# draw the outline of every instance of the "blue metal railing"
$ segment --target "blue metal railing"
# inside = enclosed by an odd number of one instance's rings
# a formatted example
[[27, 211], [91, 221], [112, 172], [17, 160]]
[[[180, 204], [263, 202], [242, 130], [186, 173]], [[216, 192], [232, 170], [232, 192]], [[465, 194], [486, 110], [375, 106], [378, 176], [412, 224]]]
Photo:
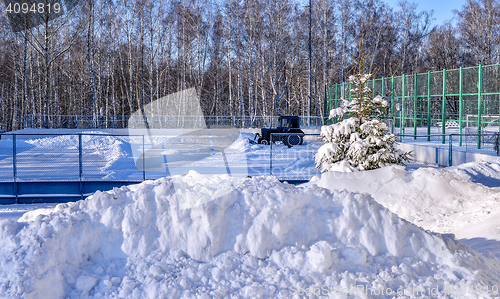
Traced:
[[[131, 156], [126, 157], [119, 161], [118, 170], [95, 166], [91, 164], [105, 165], [111, 161], [95, 154], [91, 145], [85, 144], [83, 136], [94, 142], [93, 137], [105, 137], [117, 138], [125, 143], [131, 138], [139, 141], [137, 145], [143, 153], [145, 144], [143, 135], [126, 135], [85, 133], [63, 134], [41, 134], [5, 133], [0, 136], [0, 196], [0, 204], [23, 203], [28, 203], [44, 197], [61, 198], [63, 202], [72, 199], [81, 199], [86, 194], [92, 193], [103, 187], [114, 187], [136, 183], [146, 180], [146, 172], [143, 162], [140, 170]], [[57, 138], [60, 137], [68, 137], [66, 143], [55, 140], [47, 146], [36, 147], [31, 144], [47, 138]], [[78, 138], [77, 144], [70, 138], [75, 136]]]

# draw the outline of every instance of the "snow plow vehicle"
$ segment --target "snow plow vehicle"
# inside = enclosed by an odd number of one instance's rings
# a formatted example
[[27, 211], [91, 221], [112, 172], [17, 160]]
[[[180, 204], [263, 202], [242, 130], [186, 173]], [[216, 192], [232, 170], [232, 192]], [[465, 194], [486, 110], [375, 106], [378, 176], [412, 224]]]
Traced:
[[[265, 145], [269, 145], [271, 143], [281, 142], [285, 145], [289, 147], [303, 144], [303, 138], [304, 132], [300, 128], [300, 120], [298, 116], [279, 116], [279, 126], [276, 128], [262, 128], [260, 133], [255, 134], [254, 140], [250, 140], [251, 143], [256, 143]], [[288, 135], [274, 136], [272, 141], [271, 139], [271, 134], [286, 134]]]

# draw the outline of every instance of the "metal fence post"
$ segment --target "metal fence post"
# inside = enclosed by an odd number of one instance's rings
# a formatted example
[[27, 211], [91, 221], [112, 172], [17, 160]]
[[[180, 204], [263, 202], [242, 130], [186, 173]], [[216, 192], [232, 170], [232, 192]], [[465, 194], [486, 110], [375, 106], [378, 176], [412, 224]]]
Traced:
[[[335, 108], [338, 108], [338, 88], [339, 84], [336, 84], [335, 87]], [[337, 122], [335, 121], [337, 120], [332, 120], [332, 124], [334, 121]]]
[[381, 94], [384, 98], [386, 97], [385, 88], [385, 78], [383, 75], [381, 85]]
[[272, 175], [272, 150], [274, 134], [270, 134], [270, 175]]
[[449, 166], [452, 166], [452, 153], [453, 155], [452, 143], [453, 139], [452, 138], [453, 134], [450, 134], [449, 137], [449, 160], [448, 162]]
[[428, 84], [427, 107], [427, 132], [428, 138], [427, 136], [427, 141], [430, 141], [430, 135], [431, 117], [431, 71], [428, 71]]
[[375, 89], [375, 79], [372, 79], [372, 96], [375, 97], [376, 96]]
[[17, 135], [15, 134], [13, 134], [13, 177], [15, 182], [17, 178], [17, 174], [16, 157], [16, 150], [17, 152], [16, 143]]
[[142, 137], [142, 149], [143, 167], [142, 166], [143, 170], [143, 181], [147, 180], [146, 179], [145, 170], [145, 138], [143, 134]]
[[80, 193], [80, 197], [82, 201], [84, 198], [84, 191], [82, 178], [83, 176], [83, 167], [82, 158], [83, 154], [82, 153], [83, 149], [82, 142], [82, 135], [81, 133], [77, 136], [79, 136], [79, 179]]
[[18, 195], [17, 176], [17, 163], [16, 159], [17, 145], [17, 135], [15, 134], [13, 134], [13, 170], [14, 188], [14, 192], [15, 196], [16, 204], [19, 204]]
[[415, 140], [417, 139], [416, 134], [417, 136], [417, 104], [418, 100], [417, 93], [417, 73], [415, 73], [414, 76], [414, 136], [415, 134], [414, 139]]
[[[330, 87], [329, 90], [329, 104], [328, 115], [329, 117], [329, 112], [332, 108], [332, 97], [333, 85], [331, 84], [328, 86]], [[335, 96], [336, 98], [336, 93]]]
[[482, 65], [479, 65], [478, 72], [478, 120], [478, 131], [477, 148], [480, 149], [481, 147], [481, 127], [482, 123], [481, 120], [482, 116], [481, 109], [482, 87]]
[[79, 138], [79, 180], [82, 181], [83, 170], [82, 155], [82, 133], [78, 134]]
[[459, 76], [459, 135], [459, 146], [462, 146], [462, 140], [463, 120], [463, 116], [462, 118], [463, 110], [463, 85], [462, 87], [463, 79], [463, 69], [464, 68], [460, 67]]
[[394, 114], [394, 92], [395, 94], [394, 89], [394, 76], [392, 76], [391, 79], [391, 115], [394, 120], [396, 119], [395, 115]]
[[443, 87], [442, 94], [441, 120], [442, 124], [442, 132], [443, 136], [442, 139], [442, 143], [445, 144], [446, 140], [445, 131], [446, 133], [446, 127], [445, 123], [446, 119], [446, 69], [443, 69], [443, 82], [442, 89]]
[[405, 112], [406, 114], [405, 108], [405, 104], [406, 86], [406, 77], [404, 73], [402, 76], [402, 95], [401, 119], [401, 126], [402, 130], [401, 131], [404, 136], [405, 133]]

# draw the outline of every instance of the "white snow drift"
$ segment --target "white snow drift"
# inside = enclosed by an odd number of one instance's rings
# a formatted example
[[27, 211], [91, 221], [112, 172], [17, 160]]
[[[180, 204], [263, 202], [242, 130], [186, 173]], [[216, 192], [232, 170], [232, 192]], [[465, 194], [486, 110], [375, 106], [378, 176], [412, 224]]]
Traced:
[[[244, 298], [288, 298], [301, 295], [307, 296], [344, 294], [349, 298], [393, 297], [400, 292], [422, 291], [430, 297], [461, 287], [491, 287], [500, 280], [500, 268], [496, 259], [486, 257], [454, 241], [451, 236], [443, 236], [426, 231], [400, 218], [383, 207], [367, 195], [327, 190], [317, 186], [295, 187], [268, 177], [241, 179], [224, 176], [203, 176], [193, 172], [185, 176], [177, 176], [98, 193], [83, 201], [59, 205], [48, 215], [28, 211], [18, 222], [7, 220], [0, 221], [0, 293], [7, 297], [58, 298], [104, 297], [109, 298], [201, 298], [238, 296]], [[477, 294], [470, 293], [463, 297], [477, 298]]]
[[[479, 237], [500, 240], [500, 230], [495, 220], [500, 216], [500, 189], [489, 187], [479, 183], [468, 180], [474, 174], [478, 181], [492, 182], [495, 178], [491, 170], [499, 167], [498, 162], [481, 162], [459, 167], [451, 167], [443, 170], [434, 168], [420, 168], [409, 172], [400, 166], [393, 166], [375, 170], [355, 173], [347, 173], [333, 172], [325, 173], [320, 180], [313, 183], [331, 190], [346, 190], [352, 192], [368, 193], [377, 201], [392, 212], [407, 220], [424, 228], [441, 233], [453, 233], [459, 238], [470, 238]], [[485, 220], [489, 220], [489, 226], [481, 225]]]

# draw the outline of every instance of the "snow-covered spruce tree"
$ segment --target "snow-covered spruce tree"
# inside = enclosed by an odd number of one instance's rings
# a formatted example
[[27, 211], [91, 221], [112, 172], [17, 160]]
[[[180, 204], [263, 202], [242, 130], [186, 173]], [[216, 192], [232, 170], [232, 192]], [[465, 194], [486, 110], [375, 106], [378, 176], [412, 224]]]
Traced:
[[384, 113], [388, 106], [388, 102], [380, 95], [374, 96], [372, 90], [364, 84], [373, 77], [373, 73], [364, 73], [366, 56], [362, 54], [360, 58], [354, 58], [357, 65], [357, 72], [349, 77], [348, 81], [352, 87], [350, 93], [351, 101], [342, 100], [341, 106], [330, 111], [329, 119], [337, 119], [338, 123], [321, 127], [321, 137], [326, 143], [320, 147], [315, 157], [316, 166], [323, 172], [331, 170], [336, 171], [358, 171], [375, 169], [393, 164], [403, 164], [410, 160], [410, 154], [396, 148], [397, 141], [395, 135], [390, 133], [385, 123], [381, 122], [380, 116]]

